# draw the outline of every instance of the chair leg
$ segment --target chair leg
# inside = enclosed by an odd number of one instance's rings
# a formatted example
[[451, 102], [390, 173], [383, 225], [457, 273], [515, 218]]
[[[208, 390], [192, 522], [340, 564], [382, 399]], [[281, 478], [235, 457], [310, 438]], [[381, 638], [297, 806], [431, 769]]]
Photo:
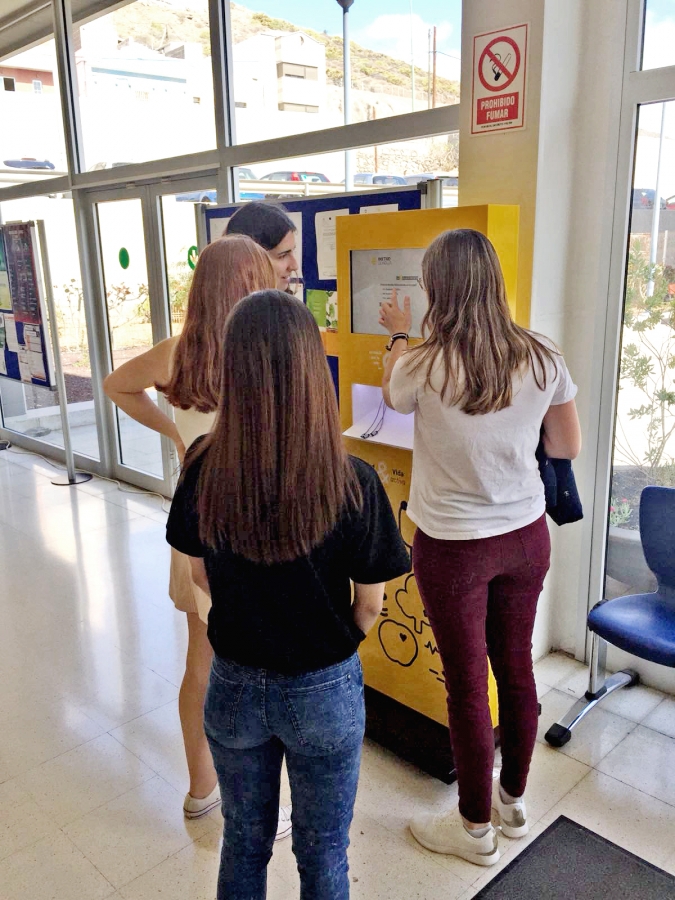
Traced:
[[545, 735], [545, 739], [552, 747], [563, 747], [571, 738], [573, 729], [603, 699], [620, 688], [638, 685], [640, 678], [636, 671], [628, 669], [616, 673], [608, 678], [605, 677], [605, 668], [607, 643], [593, 632], [589, 673], [589, 687], [584, 697], [576, 702], [562, 719], [552, 725]]

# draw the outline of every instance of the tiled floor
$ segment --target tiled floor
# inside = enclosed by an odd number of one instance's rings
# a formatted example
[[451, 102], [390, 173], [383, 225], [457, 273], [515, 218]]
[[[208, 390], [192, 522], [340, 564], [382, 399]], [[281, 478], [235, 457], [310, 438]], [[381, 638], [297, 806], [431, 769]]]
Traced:
[[[186, 778], [176, 703], [186, 639], [185, 623], [167, 599], [168, 559], [160, 500], [123, 494], [99, 479], [74, 489], [51, 486], [52, 467], [34, 457], [1, 452], [0, 467], [0, 900], [214, 900], [221, 818], [218, 812], [196, 823], [186, 823], [180, 811]], [[562, 813], [675, 874], [675, 700], [643, 687], [617, 694], [585, 721], [562, 752], [552, 750], [541, 741], [543, 732], [585, 688], [583, 667], [562, 655], [552, 655], [535, 666], [544, 715], [527, 794], [533, 838]], [[372, 744], [366, 745], [353, 831], [350, 864], [354, 900], [469, 900], [494, 874], [458, 860], [428, 853], [415, 844], [406, 827], [410, 816], [419, 810], [449, 807], [456, 803], [456, 787], [444, 786]], [[270, 867], [269, 900], [298, 898], [298, 880], [289, 842], [279, 845]], [[502, 839], [503, 863], [508, 863], [528, 842]]]

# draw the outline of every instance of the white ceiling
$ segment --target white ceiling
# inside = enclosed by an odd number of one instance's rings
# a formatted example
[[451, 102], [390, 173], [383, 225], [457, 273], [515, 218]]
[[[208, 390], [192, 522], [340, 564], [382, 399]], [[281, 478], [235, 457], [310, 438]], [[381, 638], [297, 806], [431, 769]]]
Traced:
[[[53, 35], [53, 16], [51, 0], [0, 0], [0, 62], [5, 58], [37, 44]], [[82, 23], [97, 17], [106, 11], [126, 5], [130, 0], [72, 0], [72, 14], [74, 23]]]

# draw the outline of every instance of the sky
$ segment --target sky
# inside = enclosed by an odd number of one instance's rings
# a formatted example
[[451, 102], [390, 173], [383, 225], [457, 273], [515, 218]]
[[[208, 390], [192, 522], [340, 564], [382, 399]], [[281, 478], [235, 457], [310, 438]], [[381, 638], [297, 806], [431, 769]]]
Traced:
[[[349, 14], [350, 40], [363, 46], [407, 61], [411, 60], [411, 32], [416, 65], [426, 70], [428, 55], [428, 29], [437, 25], [437, 71], [443, 76], [459, 80], [459, 61], [461, 41], [461, 0], [411, 0], [384, 0], [355, 0]], [[342, 34], [342, 11], [336, 0], [287, 0], [283, 3], [278, 0], [234, 0], [238, 5], [292, 22], [297, 25], [332, 34]]]

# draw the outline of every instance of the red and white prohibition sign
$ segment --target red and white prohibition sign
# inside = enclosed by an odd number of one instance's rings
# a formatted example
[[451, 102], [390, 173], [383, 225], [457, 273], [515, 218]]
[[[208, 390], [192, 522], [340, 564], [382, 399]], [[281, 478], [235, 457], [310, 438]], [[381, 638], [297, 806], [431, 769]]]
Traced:
[[524, 127], [525, 83], [528, 26], [525, 24], [474, 36], [474, 49], [472, 89], [472, 134]]

